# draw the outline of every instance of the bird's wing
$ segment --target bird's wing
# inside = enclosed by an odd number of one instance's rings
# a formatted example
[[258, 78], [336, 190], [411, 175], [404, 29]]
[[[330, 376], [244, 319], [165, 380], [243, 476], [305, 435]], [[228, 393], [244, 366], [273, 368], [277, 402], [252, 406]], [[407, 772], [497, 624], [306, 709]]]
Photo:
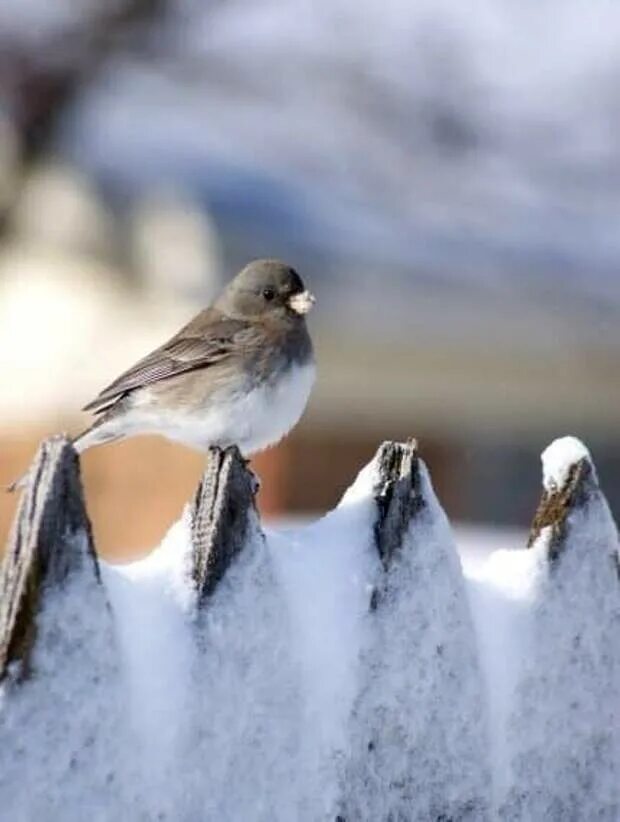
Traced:
[[199, 368], [207, 368], [233, 355], [251, 344], [253, 335], [248, 324], [242, 321], [231, 319], [207, 309], [166, 343], [142, 359], [108, 386], [93, 400], [86, 405], [83, 410], [103, 411], [123, 395], [136, 389]]

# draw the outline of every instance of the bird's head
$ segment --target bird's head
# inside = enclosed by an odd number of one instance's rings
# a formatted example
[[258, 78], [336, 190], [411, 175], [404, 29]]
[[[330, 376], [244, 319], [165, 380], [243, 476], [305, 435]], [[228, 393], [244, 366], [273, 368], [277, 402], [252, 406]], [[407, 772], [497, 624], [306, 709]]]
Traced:
[[312, 307], [316, 299], [305, 287], [298, 273], [290, 266], [278, 260], [272, 259], [255, 260], [241, 270], [228, 286], [216, 303], [217, 307], [229, 316], [255, 319], [262, 318], [279, 318], [290, 322], [302, 320], [304, 316]]

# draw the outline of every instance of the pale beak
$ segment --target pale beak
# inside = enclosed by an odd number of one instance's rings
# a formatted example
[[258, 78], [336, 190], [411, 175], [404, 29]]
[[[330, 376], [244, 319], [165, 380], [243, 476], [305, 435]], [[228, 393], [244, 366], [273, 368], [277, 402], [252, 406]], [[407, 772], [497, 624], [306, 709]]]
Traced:
[[289, 297], [288, 304], [291, 309], [298, 314], [303, 315], [309, 312], [315, 302], [315, 297], [308, 291], [306, 290]]

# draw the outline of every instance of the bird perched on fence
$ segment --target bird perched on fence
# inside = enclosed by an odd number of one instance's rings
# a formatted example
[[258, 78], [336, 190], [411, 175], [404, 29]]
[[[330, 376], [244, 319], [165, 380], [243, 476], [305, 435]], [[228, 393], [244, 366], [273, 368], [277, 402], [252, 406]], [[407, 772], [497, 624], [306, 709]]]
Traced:
[[[236, 445], [245, 456], [276, 443], [297, 423], [305, 408], [315, 377], [314, 355], [304, 316], [315, 302], [295, 270], [281, 261], [266, 259], [251, 262], [235, 277], [212, 305], [202, 311], [173, 337], [122, 374], [84, 407], [98, 416], [92, 425], [73, 441], [78, 453], [94, 446], [142, 434], [158, 434], [199, 450]], [[23, 483], [21, 479], [8, 488], [12, 491]]]

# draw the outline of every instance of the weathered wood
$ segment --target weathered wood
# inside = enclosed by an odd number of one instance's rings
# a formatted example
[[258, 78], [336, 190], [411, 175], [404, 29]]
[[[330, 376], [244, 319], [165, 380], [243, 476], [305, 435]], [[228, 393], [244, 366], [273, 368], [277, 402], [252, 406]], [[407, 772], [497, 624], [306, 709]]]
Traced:
[[351, 713], [349, 731], [340, 766], [340, 795], [335, 806], [334, 822], [354, 822], [359, 819], [388, 820], [489, 820], [488, 763], [486, 758], [482, 679], [476, 654], [476, 642], [461, 568], [447, 520], [434, 494], [428, 473], [418, 454], [416, 441], [403, 443], [385, 442], [374, 459], [374, 545], [381, 562], [376, 563], [370, 605], [372, 616], [365, 624], [357, 675], [358, 690]]
[[[386, 573], [400, 551], [405, 536], [412, 520], [425, 504], [420, 488], [418, 448], [416, 439], [410, 439], [403, 443], [386, 441], [380, 447], [375, 458], [378, 476], [374, 490], [374, 497], [377, 509], [377, 515], [374, 526], [374, 544]], [[382, 588], [375, 587], [371, 593], [370, 604], [371, 611], [376, 610], [382, 595]]]
[[[21, 676], [27, 675], [30, 655], [36, 638], [36, 619], [45, 589], [61, 587], [71, 573], [89, 563], [95, 576], [99, 579], [99, 570], [94, 548], [91, 525], [85, 508], [78, 457], [69, 440], [64, 436], [55, 436], [43, 442], [30, 469], [0, 571], [0, 680], [5, 676], [12, 662], [21, 662]], [[77, 541], [68, 538], [75, 534], [83, 534], [84, 540]]]
[[570, 513], [586, 505], [595, 493], [601, 493], [593, 467], [589, 459], [583, 457], [571, 465], [564, 483], [561, 488], [544, 489], [530, 529], [527, 545], [530, 549], [537, 541], [544, 529], [549, 528], [547, 543], [547, 554], [550, 561], [554, 561], [561, 555], [566, 539], [567, 520]]
[[377, 507], [377, 517], [374, 528], [375, 545], [385, 569], [388, 569], [394, 557], [400, 549], [404, 537], [413, 518], [424, 506], [424, 501], [420, 491], [418, 449], [416, 441], [412, 439], [404, 443], [384, 442], [377, 453], [378, 477], [374, 494]]
[[620, 795], [618, 788], [616, 751], [620, 751], [620, 733], [617, 716], [620, 676], [620, 647], [618, 643], [618, 531], [586, 447], [573, 437], [555, 440], [543, 453], [543, 492], [527, 544], [532, 555], [523, 568], [527, 570], [527, 590], [528, 622], [515, 629], [527, 632], [527, 657], [516, 669], [511, 703], [500, 731], [508, 778], [496, 794], [497, 816], [502, 819], [619, 819]]
[[204, 605], [245, 543], [251, 518], [256, 513], [255, 500], [257, 481], [236, 447], [224, 450], [212, 448], [209, 452], [209, 461], [193, 502], [191, 531], [192, 539], [192, 574], [198, 595], [199, 607]]

